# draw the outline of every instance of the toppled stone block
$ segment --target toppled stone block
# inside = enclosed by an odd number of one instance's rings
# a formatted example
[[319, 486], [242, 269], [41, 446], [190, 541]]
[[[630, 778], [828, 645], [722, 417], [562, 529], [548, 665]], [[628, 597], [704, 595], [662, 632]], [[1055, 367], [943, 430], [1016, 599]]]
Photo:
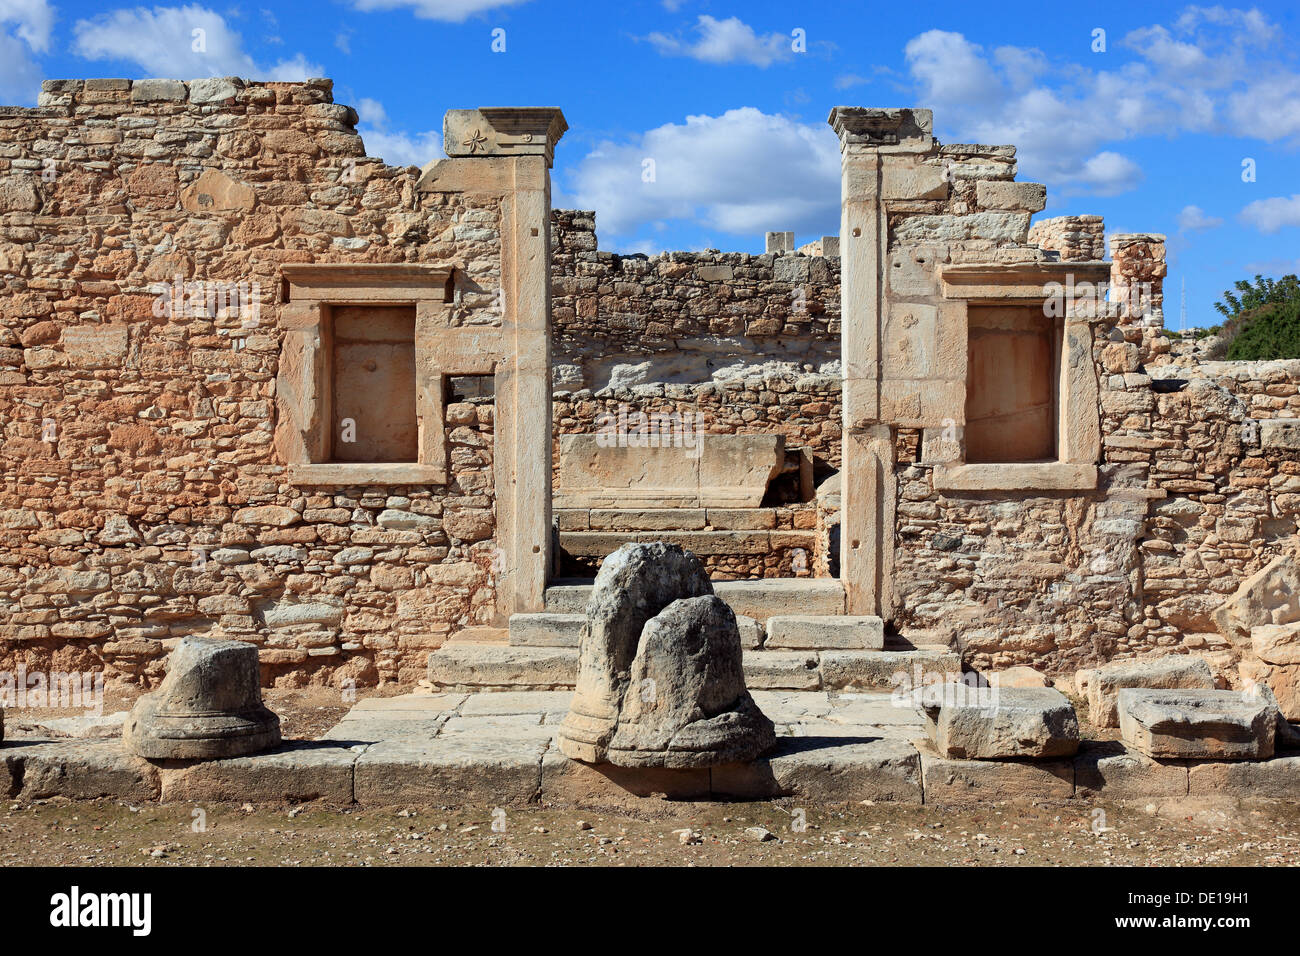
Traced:
[[1112, 662], [1093, 671], [1088, 684], [1089, 714], [1092, 723], [1098, 727], [1119, 727], [1118, 693], [1123, 688], [1188, 689], [1214, 689], [1215, 683], [1208, 664], [1200, 658], [1183, 655], [1169, 655], [1160, 658]]
[[261, 696], [257, 646], [243, 642], [197, 637], [184, 638], [169, 658], [166, 675], [159, 689], [138, 699], [122, 731], [127, 750], [146, 759], [213, 759], [247, 755], [274, 747], [281, 742], [279, 718], [264, 706]]
[[1121, 735], [1127, 744], [1154, 758], [1238, 760], [1262, 760], [1272, 757], [1279, 714], [1270, 695], [1237, 691], [1196, 689], [1156, 689], [1124, 688], [1118, 694]]
[[941, 756], [965, 759], [997, 759], [1021, 757], [1045, 758], [1075, 755], [1079, 746], [1079, 727], [1074, 708], [1062, 693], [1052, 688], [1034, 687], [971, 687], [964, 684], [947, 684], [920, 690], [920, 701], [931, 739]]
[[605, 559], [598, 573], [586, 611], [587, 622], [582, 633], [576, 693], [559, 735], [560, 750], [571, 759], [624, 766], [684, 769], [752, 759], [775, 744], [774, 727], [754, 703], [745, 687], [740, 636], [733, 611], [716, 596], [700, 560], [676, 544], [626, 544]]

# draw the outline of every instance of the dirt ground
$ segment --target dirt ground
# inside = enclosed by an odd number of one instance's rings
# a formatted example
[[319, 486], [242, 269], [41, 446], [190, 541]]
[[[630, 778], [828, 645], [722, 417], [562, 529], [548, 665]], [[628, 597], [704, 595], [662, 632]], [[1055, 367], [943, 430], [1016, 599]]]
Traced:
[[[321, 866], [446, 865], [477, 866], [632, 865], [708, 866], [873, 865], [1300, 866], [1300, 811], [1290, 806], [1247, 809], [1188, 808], [1184, 805], [1101, 808], [1103, 817], [1090, 805], [981, 808], [962, 811], [892, 805], [860, 805], [847, 808], [801, 808], [785, 803], [711, 804], [661, 804], [652, 815], [536, 807], [503, 810], [375, 809], [341, 811], [315, 807], [273, 809], [219, 805], [129, 806], [109, 801], [72, 803], [51, 801], [31, 806], [9, 805], [0, 814], [0, 865], [234, 866], [239, 865]], [[801, 820], [807, 824], [802, 833], [791, 829]]]

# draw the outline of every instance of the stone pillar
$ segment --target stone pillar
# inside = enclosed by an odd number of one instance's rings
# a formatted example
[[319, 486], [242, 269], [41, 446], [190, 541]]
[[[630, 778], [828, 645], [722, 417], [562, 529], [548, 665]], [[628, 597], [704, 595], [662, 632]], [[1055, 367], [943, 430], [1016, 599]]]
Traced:
[[851, 615], [889, 615], [891, 602], [895, 500], [893, 429], [881, 419], [881, 341], [889, 305], [883, 291], [884, 265], [888, 248], [888, 222], [883, 198], [886, 188], [902, 192], [898, 182], [933, 145], [931, 113], [924, 110], [835, 107], [827, 120], [839, 136], [842, 156], [842, 211], [840, 232], [843, 393], [843, 442], [840, 576], [846, 592], [846, 612]]
[[1167, 272], [1165, 234], [1115, 234], [1110, 237], [1111, 265], [1111, 300], [1118, 309], [1117, 326], [1128, 341], [1139, 344], [1142, 363], [1163, 364], [1168, 361], [1169, 341], [1164, 335], [1163, 280]]
[[496, 494], [498, 546], [504, 551], [504, 571], [496, 600], [500, 615], [544, 610], [544, 592], [552, 559], [551, 510], [551, 453], [552, 431], [550, 367], [551, 308], [550, 255], [550, 173], [554, 147], [568, 127], [560, 110], [555, 108], [485, 108], [448, 111], [444, 121], [444, 149], [453, 160], [481, 160], [497, 167], [490, 170], [450, 170], [448, 177], [500, 193], [504, 360], [496, 381]]

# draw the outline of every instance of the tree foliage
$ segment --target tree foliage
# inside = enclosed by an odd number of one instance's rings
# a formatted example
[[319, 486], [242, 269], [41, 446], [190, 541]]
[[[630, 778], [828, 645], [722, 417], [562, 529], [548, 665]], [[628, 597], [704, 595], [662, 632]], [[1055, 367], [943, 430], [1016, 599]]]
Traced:
[[1253, 284], [1247, 280], [1238, 280], [1234, 285], [1236, 293], [1229, 289], [1224, 292], [1222, 301], [1215, 303], [1215, 309], [1230, 320], [1264, 306], [1283, 304], [1290, 301], [1300, 300], [1300, 279], [1293, 273], [1279, 279], [1267, 278], [1257, 274]]

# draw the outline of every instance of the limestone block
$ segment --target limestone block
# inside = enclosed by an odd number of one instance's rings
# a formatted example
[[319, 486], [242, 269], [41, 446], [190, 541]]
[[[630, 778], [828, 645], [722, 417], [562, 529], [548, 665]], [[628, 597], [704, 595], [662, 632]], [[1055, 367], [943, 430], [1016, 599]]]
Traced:
[[238, 94], [239, 88], [235, 83], [243, 84], [236, 78], [220, 78], [215, 77], [192, 80], [189, 85], [189, 94], [190, 102], [194, 104], [201, 104], [221, 103], [234, 97]]
[[1213, 619], [1220, 632], [1230, 641], [1239, 646], [1252, 641], [1251, 632], [1256, 626], [1286, 624], [1300, 622], [1300, 569], [1292, 554], [1284, 554], [1270, 561], [1264, 568], [1244, 580], [1234, 593], [1213, 613]]
[[1183, 655], [1168, 655], [1153, 659], [1112, 662], [1093, 671], [1088, 685], [1089, 715], [1091, 722], [1098, 727], [1119, 727], [1118, 693], [1123, 688], [1196, 689], [1213, 689], [1215, 684], [1208, 664], [1201, 658]]
[[1291, 451], [1300, 450], [1300, 419], [1291, 419], [1276, 418], [1259, 421], [1259, 434], [1261, 446], [1265, 449], [1279, 449]]
[[188, 94], [185, 84], [179, 80], [152, 78], [135, 80], [131, 89], [131, 98], [133, 102], [184, 102]]
[[1153, 758], [1248, 760], [1268, 759], [1273, 755], [1276, 729], [1279, 716], [1276, 706], [1268, 695], [1205, 689], [1145, 689], [1129, 687], [1118, 691], [1121, 735], [1126, 743]]
[[790, 231], [781, 232], [777, 231], [765, 233], [765, 253], [793, 252], [794, 248], [794, 233]]
[[60, 336], [64, 353], [70, 365], [80, 368], [120, 368], [126, 360], [128, 344], [128, 330], [125, 324], [109, 325], [84, 325], [65, 328]]
[[766, 648], [796, 649], [845, 648], [883, 650], [884, 642], [883, 621], [877, 616], [837, 616], [781, 615], [768, 618]]
[[1181, 761], [1158, 761], [1124, 745], [1121, 741], [1092, 741], [1082, 746], [1074, 762], [1076, 796], [1083, 798], [1100, 797], [1111, 800], [1145, 800], [1155, 797], [1181, 797], [1188, 794], [1188, 765]]
[[251, 210], [256, 202], [252, 187], [235, 181], [219, 170], [208, 169], [193, 183], [181, 192], [182, 207], [188, 211], [202, 213]]
[[1046, 188], [1043, 184], [1028, 182], [1000, 181], [978, 181], [976, 185], [976, 202], [982, 209], [1008, 211], [1039, 212], [1046, 206]]
[[1074, 766], [1071, 760], [1022, 761], [964, 760], [940, 756], [928, 741], [916, 743], [921, 759], [926, 805], [943, 806], [985, 805], [996, 802], [1025, 802], [1037, 800], [1057, 801], [1071, 798], [1074, 793]]
[[942, 166], [930, 164], [916, 164], [900, 162], [889, 162], [884, 167], [883, 176], [882, 199], [892, 200], [946, 199], [949, 191], [949, 181]]
[[122, 736], [129, 751], [146, 759], [209, 759], [247, 755], [276, 746], [280, 741], [279, 718], [262, 704], [257, 646], [241, 642], [188, 636], [181, 642], [168, 659], [167, 674], [158, 690], [137, 700], [125, 725]]
[[964, 684], [946, 684], [923, 689], [921, 705], [926, 715], [931, 739], [939, 753], [945, 756], [966, 759], [997, 759], [1021, 757], [1045, 758], [1071, 756], [1079, 749], [1079, 730], [1074, 708], [1063, 694], [1054, 689], [1038, 687], [970, 687]]
[[604, 435], [562, 435], [554, 500], [556, 507], [575, 508], [758, 508], [770, 482], [779, 472], [784, 460], [784, 438], [778, 435], [716, 435], [688, 436], [694, 448], [669, 444], [665, 447], [622, 447], [608, 444]]

